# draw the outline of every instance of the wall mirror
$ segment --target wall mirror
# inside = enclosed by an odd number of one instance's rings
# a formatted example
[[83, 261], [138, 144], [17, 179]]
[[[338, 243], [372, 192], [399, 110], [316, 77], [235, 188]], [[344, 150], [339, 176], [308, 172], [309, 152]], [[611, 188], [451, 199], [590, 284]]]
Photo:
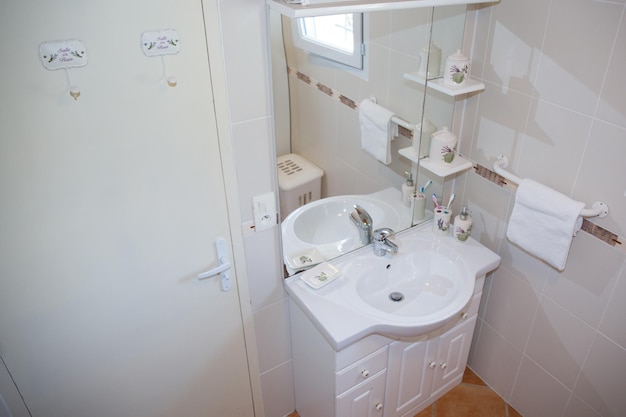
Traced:
[[[363, 70], [355, 69], [306, 51], [294, 44], [294, 31], [298, 30], [294, 20], [269, 8], [268, 22], [270, 26], [275, 137], [281, 208], [283, 255], [287, 274], [291, 274], [364, 245], [357, 227], [350, 218], [354, 203], [364, 207], [374, 220], [374, 227], [390, 227], [397, 232], [424, 220], [402, 202], [402, 185], [410, 174], [418, 190], [432, 180], [426, 191], [426, 220], [433, 209], [432, 194], [441, 197], [444, 179], [420, 167], [420, 159], [429, 154], [430, 133], [452, 125], [454, 98], [429, 88], [428, 83], [441, 77], [446, 57], [462, 48], [466, 5], [455, 5], [363, 13]], [[397, 138], [391, 141], [391, 162], [387, 165], [362, 149], [359, 109], [364, 99], [371, 99], [417, 128], [412, 131], [400, 126]], [[409, 73], [424, 73], [423, 80], [407, 77]], [[342, 27], [352, 24], [351, 20], [342, 20], [335, 24]], [[414, 157], [406, 158], [406, 151], [412, 152]]]

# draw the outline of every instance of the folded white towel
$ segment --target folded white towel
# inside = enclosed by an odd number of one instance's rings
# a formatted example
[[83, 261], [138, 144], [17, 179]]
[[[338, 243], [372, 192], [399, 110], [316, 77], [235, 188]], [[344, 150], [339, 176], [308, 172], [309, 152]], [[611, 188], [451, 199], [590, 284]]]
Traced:
[[584, 203], [576, 201], [546, 186], [529, 179], [524, 179], [519, 186], [516, 194], [515, 203], [508, 227], [507, 236], [510, 241], [533, 255], [538, 257], [560, 271], [564, 269], [573, 237], [580, 227], [580, 212], [584, 207]]
[[359, 118], [361, 130], [361, 148], [372, 155], [374, 158], [387, 165], [391, 163], [391, 151], [390, 142], [397, 134], [397, 126], [391, 120], [394, 115], [391, 111], [375, 103], [369, 99], [365, 99], [360, 103], [359, 110]]

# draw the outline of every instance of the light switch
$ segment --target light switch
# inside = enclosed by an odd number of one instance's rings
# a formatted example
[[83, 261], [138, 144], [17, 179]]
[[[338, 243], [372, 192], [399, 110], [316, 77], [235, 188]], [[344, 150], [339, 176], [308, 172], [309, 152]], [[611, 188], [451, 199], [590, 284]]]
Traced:
[[253, 197], [253, 212], [255, 229], [257, 232], [271, 228], [277, 224], [277, 218], [276, 201], [274, 191], [269, 193]]

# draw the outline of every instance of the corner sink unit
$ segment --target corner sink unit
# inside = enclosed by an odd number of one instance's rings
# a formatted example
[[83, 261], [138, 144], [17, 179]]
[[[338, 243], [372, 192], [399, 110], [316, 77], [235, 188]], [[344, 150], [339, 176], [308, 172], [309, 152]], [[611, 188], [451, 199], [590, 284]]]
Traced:
[[483, 277], [499, 265], [500, 257], [471, 238], [464, 242], [457, 242], [451, 237], [433, 236], [431, 223], [405, 230], [395, 236], [400, 251], [396, 255], [375, 256], [369, 245], [332, 262], [342, 275], [336, 280], [317, 290], [310, 287], [297, 275], [286, 280], [286, 289], [292, 299], [311, 320], [333, 348], [338, 351], [369, 335], [377, 334], [392, 338], [412, 338], [428, 334], [442, 327], [455, 318], [470, 302], [474, 293], [476, 279]]

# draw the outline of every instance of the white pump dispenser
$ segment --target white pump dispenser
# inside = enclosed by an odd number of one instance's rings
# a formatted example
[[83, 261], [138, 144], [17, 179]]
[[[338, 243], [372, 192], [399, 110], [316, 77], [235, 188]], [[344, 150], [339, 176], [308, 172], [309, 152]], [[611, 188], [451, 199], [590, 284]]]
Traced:
[[415, 187], [412, 175], [412, 173], [406, 172], [404, 173], [408, 175], [406, 182], [402, 184], [402, 201], [405, 206], [410, 207], [411, 203], [411, 200], [415, 190]]

